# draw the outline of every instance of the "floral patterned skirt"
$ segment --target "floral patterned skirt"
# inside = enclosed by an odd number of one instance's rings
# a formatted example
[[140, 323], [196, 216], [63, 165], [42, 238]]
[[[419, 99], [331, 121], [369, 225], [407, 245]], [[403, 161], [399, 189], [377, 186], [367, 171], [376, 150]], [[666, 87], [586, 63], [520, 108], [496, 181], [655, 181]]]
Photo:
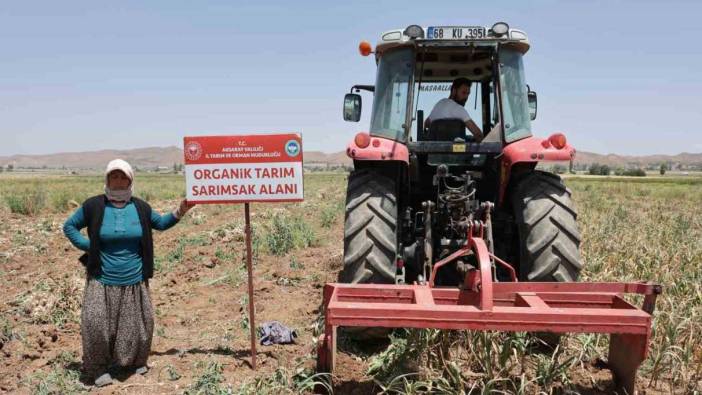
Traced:
[[90, 376], [99, 376], [113, 366], [138, 368], [146, 365], [151, 346], [154, 325], [153, 312], [148, 283], [143, 281], [134, 285], [124, 286], [105, 285], [91, 277], [87, 278], [81, 315], [81, 330], [83, 353], [83, 371]]

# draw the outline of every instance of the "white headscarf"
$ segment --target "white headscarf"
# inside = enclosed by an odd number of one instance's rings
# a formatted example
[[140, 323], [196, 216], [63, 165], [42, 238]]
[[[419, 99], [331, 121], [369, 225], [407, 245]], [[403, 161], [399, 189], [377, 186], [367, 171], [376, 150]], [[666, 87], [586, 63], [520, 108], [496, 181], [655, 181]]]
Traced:
[[[121, 159], [116, 159], [109, 162], [105, 171], [105, 194], [110, 202], [114, 203], [119, 207], [123, 206], [132, 198], [133, 188], [134, 173], [132, 168], [129, 163]], [[113, 190], [109, 188], [108, 179], [109, 174], [114, 170], [118, 170], [124, 173], [130, 180], [128, 188], [121, 190]]]

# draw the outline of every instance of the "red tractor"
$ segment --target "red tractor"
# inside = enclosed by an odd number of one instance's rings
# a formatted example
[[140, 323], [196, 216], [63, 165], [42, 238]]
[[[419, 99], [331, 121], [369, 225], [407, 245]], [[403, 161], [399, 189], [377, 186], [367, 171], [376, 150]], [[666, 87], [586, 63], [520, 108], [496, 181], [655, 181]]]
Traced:
[[[367, 90], [374, 93], [369, 133], [359, 132], [348, 146], [347, 153], [354, 161], [354, 170], [348, 178], [344, 240], [344, 267], [339, 280], [346, 283], [409, 283], [426, 281], [435, 263], [450, 255], [466, 243], [466, 231], [476, 220], [485, 218], [485, 238], [490, 252], [513, 265], [521, 281], [575, 281], [582, 267], [579, 251], [580, 238], [570, 192], [557, 175], [535, 169], [538, 163], [544, 161], [571, 161], [576, 153], [562, 133], [556, 133], [545, 139], [532, 136], [531, 122], [536, 116], [537, 95], [526, 84], [522, 58], [530, 47], [526, 34], [498, 22], [490, 30], [483, 27], [409, 27], [384, 33], [374, 51], [378, 67], [376, 85], [355, 85], [351, 91]], [[473, 121], [484, 137], [478, 141], [467, 129], [463, 119], [447, 118], [425, 121], [435, 104], [452, 94], [452, 82], [462, 77], [471, 89], [467, 102]], [[468, 256], [449, 261], [437, 274], [437, 285], [460, 284], [468, 270], [476, 268], [475, 260]], [[361, 109], [361, 96], [350, 92], [344, 99], [344, 120], [359, 121]], [[360, 52], [366, 56], [372, 52], [370, 44], [362, 42]], [[506, 268], [500, 267], [497, 274], [500, 279], [508, 275]]]
[[[337, 328], [420, 328], [548, 332], [554, 333], [589, 332], [610, 334], [609, 364], [619, 387], [633, 394], [637, 368], [646, 356], [656, 298], [662, 287], [647, 283], [575, 283], [582, 266], [579, 250], [580, 238], [570, 192], [557, 175], [535, 169], [541, 161], [572, 161], [575, 151], [560, 132], [545, 139], [532, 136], [530, 121], [536, 117], [536, 95], [526, 84], [522, 60], [530, 45], [525, 33], [500, 22], [488, 28], [472, 26], [413, 26], [384, 33], [374, 52], [366, 41], [358, 47], [364, 56], [375, 53], [377, 68], [376, 85], [354, 85], [344, 100], [343, 119], [358, 122], [361, 114], [361, 90], [373, 92], [370, 131], [357, 134], [346, 150], [355, 163], [348, 180], [344, 237], [344, 265], [337, 284], [327, 284], [324, 289], [325, 327], [318, 346], [318, 370], [334, 371]], [[642, 308], [634, 307], [622, 297], [625, 293], [645, 295]], [[436, 103], [449, 97], [452, 110], [435, 111]]]

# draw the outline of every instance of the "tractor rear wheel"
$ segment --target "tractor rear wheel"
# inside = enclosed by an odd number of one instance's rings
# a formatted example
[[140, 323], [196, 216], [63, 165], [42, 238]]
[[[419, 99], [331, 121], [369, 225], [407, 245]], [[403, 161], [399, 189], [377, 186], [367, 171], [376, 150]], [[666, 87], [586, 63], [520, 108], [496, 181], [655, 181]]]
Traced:
[[352, 172], [348, 179], [344, 232], [344, 266], [339, 275], [339, 281], [345, 283], [394, 283], [395, 277], [395, 262], [397, 246], [397, 202], [395, 182], [393, 179], [369, 170], [358, 170]]
[[577, 214], [571, 199], [571, 192], [563, 183], [559, 176], [541, 171], [534, 171], [521, 179], [513, 192], [512, 203], [518, 230], [520, 245], [519, 278], [523, 281], [546, 281], [565, 282], [576, 281], [583, 266], [579, 252], [580, 236], [576, 222]]

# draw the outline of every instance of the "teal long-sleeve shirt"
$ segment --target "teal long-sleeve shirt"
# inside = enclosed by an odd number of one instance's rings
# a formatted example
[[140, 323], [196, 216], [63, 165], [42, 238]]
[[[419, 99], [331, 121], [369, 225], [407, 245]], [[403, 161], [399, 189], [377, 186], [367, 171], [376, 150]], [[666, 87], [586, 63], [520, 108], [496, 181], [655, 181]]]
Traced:
[[[143, 262], [139, 253], [142, 234], [142, 230], [136, 207], [133, 202], [129, 202], [124, 208], [118, 208], [109, 203], [106, 204], [102, 223], [99, 234], [100, 242], [101, 274], [95, 279], [106, 285], [118, 285], [123, 286], [136, 284], [143, 280], [142, 270]], [[74, 246], [79, 249], [88, 252], [90, 245], [90, 240], [80, 233], [80, 229], [87, 226], [82, 207], [76, 210], [65, 222], [63, 228], [64, 233]], [[161, 215], [152, 210], [149, 226], [162, 231], [168, 229], [178, 221], [172, 213]]]

